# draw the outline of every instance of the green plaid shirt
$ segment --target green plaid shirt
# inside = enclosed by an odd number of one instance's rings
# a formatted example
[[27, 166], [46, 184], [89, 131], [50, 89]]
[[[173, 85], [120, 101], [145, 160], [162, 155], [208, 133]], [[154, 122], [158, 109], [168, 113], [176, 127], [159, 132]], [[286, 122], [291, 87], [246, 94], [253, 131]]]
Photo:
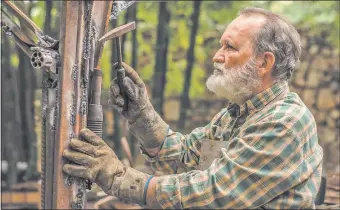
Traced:
[[[143, 152], [147, 159], [155, 170], [161, 171], [169, 175], [160, 176], [156, 188], [156, 197], [162, 207], [167, 208], [185, 209], [190, 208], [209, 208], [213, 209], [220, 208], [228, 209], [241, 208], [269, 208], [273, 209], [304, 208], [315, 208], [314, 200], [318, 191], [321, 179], [323, 150], [318, 143], [316, 124], [311, 113], [296, 93], [289, 92], [288, 82], [280, 82], [258, 94], [241, 106], [231, 104], [216, 115], [209, 124], [204, 127], [197, 128], [187, 135], [176, 132], [170, 130], [157, 156], [152, 158]], [[219, 141], [226, 141], [226, 147], [221, 149], [221, 154], [220, 158], [215, 159], [209, 168], [205, 170], [197, 170], [201, 151], [201, 142], [206, 140]], [[184, 166], [186, 172], [177, 174], [179, 166]]]

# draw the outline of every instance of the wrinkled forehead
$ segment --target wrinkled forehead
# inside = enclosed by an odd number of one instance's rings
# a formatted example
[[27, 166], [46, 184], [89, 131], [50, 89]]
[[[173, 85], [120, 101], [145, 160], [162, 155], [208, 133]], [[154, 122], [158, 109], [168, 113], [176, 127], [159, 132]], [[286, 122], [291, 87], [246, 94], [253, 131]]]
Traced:
[[246, 40], [248, 40], [252, 38], [254, 34], [256, 34], [262, 27], [265, 23], [267, 18], [262, 15], [252, 14], [250, 15], [241, 15], [239, 16], [230, 23], [224, 32], [223, 36], [221, 37], [227, 37], [233, 39], [240, 44]]

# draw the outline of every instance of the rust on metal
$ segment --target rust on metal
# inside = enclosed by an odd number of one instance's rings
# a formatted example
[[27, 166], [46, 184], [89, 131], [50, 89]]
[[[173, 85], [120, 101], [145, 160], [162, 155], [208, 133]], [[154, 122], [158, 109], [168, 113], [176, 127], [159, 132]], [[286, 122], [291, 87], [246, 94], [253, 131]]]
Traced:
[[43, 188], [40, 189], [45, 193], [40, 196], [43, 196], [42, 203], [44, 205], [43, 209], [52, 209], [52, 202], [53, 198], [52, 196], [53, 182], [50, 181], [53, 180], [53, 168], [50, 167], [53, 166], [54, 149], [55, 147], [54, 143], [55, 135], [55, 121], [56, 120], [54, 117], [56, 110], [56, 89], [52, 88], [52, 84], [47, 90], [47, 103], [45, 127], [45, 151], [41, 151], [44, 153], [44, 167], [42, 171], [44, 170], [44, 181], [46, 181]]
[[98, 44], [98, 41], [99, 37], [103, 36], [108, 30], [109, 21], [111, 13], [111, 11], [113, 3], [112, 1], [94, 1], [94, 4], [93, 9], [94, 7], [93, 16], [93, 27], [96, 28], [97, 34], [95, 41], [96, 40], [94, 63], [94, 67], [100, 69], [99, 62], [99, 60], [102, 54], [103, 49], [103, 45], [102, 44]]
[[[66, 1], [62, 3], [60, 26], [60, 43], [47, 35], [44, 35], [41, 29], [11, 2], [5, 1], [4, 4], [7, 9], [1, 8], [3, 12], [10, 11], [37, 36], [39, 42], [35, 43], [11, 20], [7, 14], [1, 19], [2, 30], [13, 39], [18, 46], [29, 56], [33, 67], [43, 70], [42, 123], [42, 163], [41, 204], [43, 209], [81, 209], [86, 208], [86, 187], [90, 188], [89, 180], [68, 176], [62, 172], [62, 167], [66, 163], [62, 156], [64, 150], [68, 145], [71, 138], [77, 137], [81, 128], [88, 127], [100, 135], [102, 128], [102, 109], [100, 102], [102, 75], [99, 63], [103, 48], [103, 43], [97, 40], [107, 32], [112, 6], [112, 1]], [[134, 23], [126, 27], [130, 30], [131, 26], [135, 27]], [[125, 33], [126, 29], [119, 29]], [[115, 32], [118, 37], [119, 32]]]
[[56, 132], [56, 148], [54, 159], [54, 165], [55, 170], [53, 180], [54, 185], [53, 188], [53, 200], [52, 208], [57, 209], [69, 209], [73, 198], [73, 185], [69, 186], [66, 184], [69, 179], [62, 171], [62, 166], [66, 163], [62, 157], [63, 150], [68, 146], [69, 138], [69, 134], [72, 130], [72, 126], [70, 124], [71, 119], [70, 110], [73, 105], [72, 94], [74, 93], [74, 89], [72, 77], [72, 68], [74, 65], [76, 60], [77, 40], [78, 27], [77, 27], [79, 18], [82, 19], [82, 17], [79, 17], [83, 8], [83, 2], [77, 1], [66, 1], [62, 3], [62, 11], [60, 23], [60, 36], [61, 38], [59, 47], [60, 59], [59, 86], [60, 90], [58, 94], [59, 100], [58, 104], [59, 106], [58, 114], [57, 118], [58, 120]]
[[67, 208], [77, 209], [86, 208], [86, 188], [87, 182], [83, 179], [66, 176], [62, 171], [62, 167], [65, 163], [62, 157], [62, 152], [68, 145], [70, 138], [78, 136], [80, 129], [86, 127], [87, 119], [89, 87], [90, 85], [90, 73], [98, 63], [102, 50], [102, 46], [96, 44], [98, 37], [103, 35], [107, 30], [112, 1], [66, 1], [62, 3], [61, 28], [60, 33], [61, 37], [60, 44], [61, 66], [59, 78], [59, 85], [60, 89], [59, 94], [59, 112], [56, 139], [56, 144], [57, 150], [55, 153], [55, 173], [53, 190], [54, 194], [53, 198], [54, 202], [53, 208], [69, 209]]

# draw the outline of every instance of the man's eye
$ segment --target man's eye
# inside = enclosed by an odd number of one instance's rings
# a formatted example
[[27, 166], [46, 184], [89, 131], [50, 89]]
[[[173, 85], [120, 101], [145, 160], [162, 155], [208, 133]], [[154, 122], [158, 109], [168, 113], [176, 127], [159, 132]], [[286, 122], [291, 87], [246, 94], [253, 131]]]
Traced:
[[235, 49], [237, 48], [235, 48], [227, 42], [226, 42], [221, 43], [220, 41], [220, 48], [227, 49], [237, 50]]
[[226, 48], [235, 49], [234, 47], [227, 43], [226, 44]]

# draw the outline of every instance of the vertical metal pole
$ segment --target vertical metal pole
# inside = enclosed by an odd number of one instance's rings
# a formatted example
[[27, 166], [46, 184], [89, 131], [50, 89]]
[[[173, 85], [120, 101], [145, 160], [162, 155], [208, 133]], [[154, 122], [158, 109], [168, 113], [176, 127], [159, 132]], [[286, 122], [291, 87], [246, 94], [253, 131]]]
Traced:
[[85, 186], [81, 186], [81, 180], [71, 177], [66, 176], [62, 171], [62, 167], [65, 163], [65, 161], [62, 157], [63, 150], [66, 148], [71, 138], [75, 136], [73, 126], [80, 128], [75, 124], [74, 117], [74, 103], [75, 101], [74, 78], [77, 56], [77, 52], [82, 45], [82, 36], [78, 35], [78, 33], [82, 35], [83, 27], [80, 26], [83, 19], [84, 2], [80, 1], [64, 1], [62, 4], [62, 11], [60, 23], [60, 46], [59, 50], [60, 58], [59, 83], [58, 102], [58, 120], [56, 132], [56, 137], [55, 141], [56, 145], [54, 159], [53, 195], [52, 207], [55, 209], [59, 209], [82, 208], [85, 202], [85, 198], [82, 203], [74, 203], [76, 199], [75, 197], [78, 192], [78, 190], [84, 194], [85, 192]]
[[[97, 39], [106, 33], [112, 5], [112, 1], [95, 1], [91, 2], [79, 1], [64, 1], [62, 4], [62, 11], [60, 23], [60, 41], [59, 46], [60, 62], [58, 92], [57, 126], [55, 134], [55, 145], [53, 171], [53, 196], [52, 209], [81, 209], [86, 208], [86, 184], [84, 179], [66, 176], [62, 171], [62, 166], [66, 163], [62, 156], [63, 150], [68, 147], [70, 139], [78, 136], [80, 129], [86, 127], [88, 115], [89, 91], [90, 85], [89, 74], [95, 66], [99, 67], [98, 63], [102, 52], [103, 46], [98, 44]], [[101, 92], [97, 90], [92, 94], [97, 94]], [[91, 46], [95, 46], [95, 50], [91, 50]]]
[[44, 190], [44, 200], [42, 201], [43, 205], [43, 209], [52, 209], [52, 203], [53, 197], [52, 199], [53, 181], [52, 183], [53, 177], [53, 173], [54, 169], [53, 167], [53, 162], [55, 143], [54, 138], [55, 140], [55, 132], [56, 128], [55, 127], [56, 97], [56, 93], [57, 89], [50, 86], [47, 90], [47, 97], [46, 120], [46, 127], [45, 132], [46, 136], [45, 141], [44, 162], [45, 168], [41, 171], [44, 171], [44, 186], [43, 184]]

